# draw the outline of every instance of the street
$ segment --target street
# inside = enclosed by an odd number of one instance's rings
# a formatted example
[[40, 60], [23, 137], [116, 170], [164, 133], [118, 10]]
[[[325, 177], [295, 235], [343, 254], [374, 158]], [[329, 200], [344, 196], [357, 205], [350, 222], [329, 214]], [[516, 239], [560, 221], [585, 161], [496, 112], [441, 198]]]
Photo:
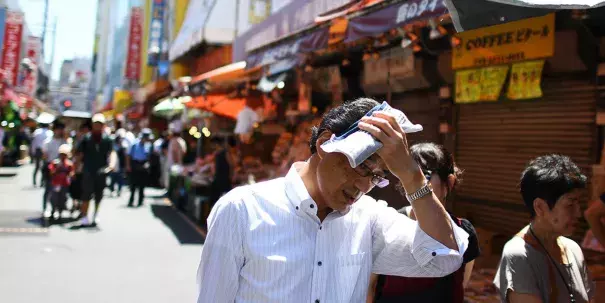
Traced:
[[0, 293], [0, 302], [6, 303], [57, 302], [65, 303], [98, 302], [194, 302], [196, 297], [195, 284], [196, 271], [203, 240], [202, 235], [161, 197], [158, 190], [148, 189], [145, 205], [139, 208], [126, 208], [129, 190], [124, 190], [120, 198], [106, 197], [101, 206], [98, 228], [76, 228], [75, 222], [52, 226], [46, 229], [40, 227], [39, 219], [43, 189], [32, 187], [32, 166], [28, 165], [18, 168], [0, 168]]

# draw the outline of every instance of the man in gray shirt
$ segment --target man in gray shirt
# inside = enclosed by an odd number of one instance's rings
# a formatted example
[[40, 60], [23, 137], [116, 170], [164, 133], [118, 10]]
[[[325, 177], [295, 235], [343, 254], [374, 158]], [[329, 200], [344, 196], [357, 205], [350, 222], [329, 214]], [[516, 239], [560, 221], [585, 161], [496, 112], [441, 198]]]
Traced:
[[499, 267], [494, 283], [499, 290], [503, 302], [520, 303], [555, 302], [568, 303], [593, 302], [594, 291], [595, 287], [589, 274], [582, 251], [578, 244], [569, 238], [574, 232], [578, 219], [581, 215], [580, 200], [587, 187], [587, 179], [569, 157], [558, 155], [547, 155], [533, 159], [522, 174], [520, 185], [522, 197], [531, 215], [530, 224], [524, 228], [505, 245]]

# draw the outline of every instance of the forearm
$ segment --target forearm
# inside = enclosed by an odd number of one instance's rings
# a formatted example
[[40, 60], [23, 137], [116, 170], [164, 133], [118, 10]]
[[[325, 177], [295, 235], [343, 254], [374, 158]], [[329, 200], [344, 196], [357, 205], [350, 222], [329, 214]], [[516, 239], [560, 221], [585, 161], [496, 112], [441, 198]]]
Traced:
[[[458, 246], [454, 234], [450, 216], [434, 194], [429, 194], [415, 201], [411, 202], [415, 216], [419, 226], [427, 235], [451, 249], [458, 250]], [[403, 187], [407, 193], [413, 193], [426, 184], [426, 179], [416, 163], [413, 163], [410, 167], [415, 168], [406, 172], [395, 174], [401, 182]]]
[[586, 219], [589, 224], [594, 236], [599, 242], [603, 246], [605, 247], [605, 227], [603, 223], [601, 221], [601, 217], [597, 215], [593, 214], [587, 214]]

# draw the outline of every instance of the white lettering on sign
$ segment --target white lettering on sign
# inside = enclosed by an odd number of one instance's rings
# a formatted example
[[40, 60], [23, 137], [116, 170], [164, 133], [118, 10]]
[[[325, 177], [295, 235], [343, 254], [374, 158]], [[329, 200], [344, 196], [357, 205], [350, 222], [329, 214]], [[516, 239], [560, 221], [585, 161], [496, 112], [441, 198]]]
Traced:
[[405, 22], [419, 17], [426, 13], [430, 13], [435, 11], [439, 7], [444, 7], [445, 5], [442, 0], [422, 0], [411, 3], [406, 3], [400, 6], [398, 10], [396, 22], [399, 23]]
[[264, 65], [269, 64], [292, 55], [297, 54], [300, 46], [301, 41], [299, 40], [294, 43], [290, 44], [284, 44], [280, 46], [270, 50], [264, 53], [260, 65]]

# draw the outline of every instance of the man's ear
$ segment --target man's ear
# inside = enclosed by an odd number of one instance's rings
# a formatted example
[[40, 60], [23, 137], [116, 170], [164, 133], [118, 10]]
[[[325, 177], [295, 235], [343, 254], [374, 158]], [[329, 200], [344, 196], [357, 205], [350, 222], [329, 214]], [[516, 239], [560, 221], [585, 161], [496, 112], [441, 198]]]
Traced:
[[534, 210], [537, 216], [543, 217], [549, 213], [550, 211], [550, 209], [546, 201], [540, 198], [535, 198], [533, 202], [533, 204]]
[[316, 152], [320, 159], [323, 159], [326, 154], [327, 154], [321, 147], [322, 144], [327, 141], [332, 137], [332, 133], [329, 131], [323, 131], [318, 137], [316, 141]]

